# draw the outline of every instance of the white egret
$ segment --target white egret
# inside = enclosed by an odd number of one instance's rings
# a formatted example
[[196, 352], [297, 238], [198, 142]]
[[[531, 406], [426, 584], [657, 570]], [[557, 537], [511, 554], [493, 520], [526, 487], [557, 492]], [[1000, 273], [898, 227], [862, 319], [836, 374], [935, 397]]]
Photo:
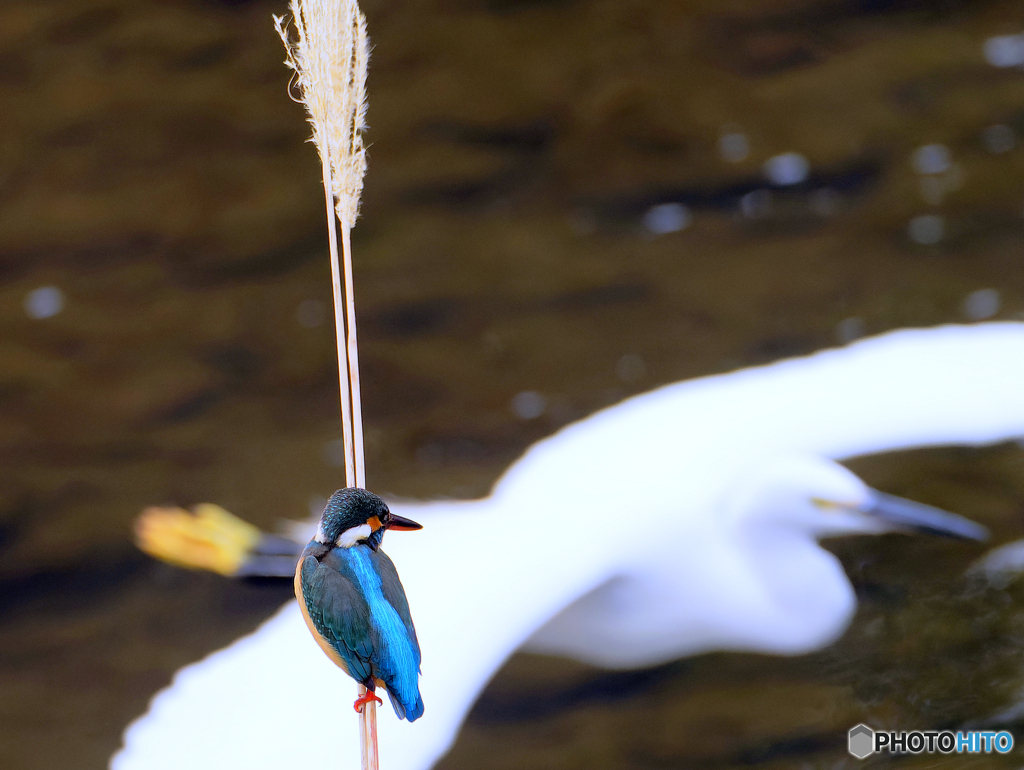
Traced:
[[[426, 526], [420, 534], [389, 538], [384, 546], [398, 566], [409, 597], [423, 650], [424, 717], [409, 725], [382, 711], [379, 726], [382, 763], [393, 770], [423, 770], [446, 751], [479, 691], [512, 652], [523, 644], [611, 666], [641, 666], [715, 648], [795, 654], [824, 646], [843, 632], [855, 607], [854, 595], [837, 560], [817, 544], [818, 537], [924, 526], [976, 534], [969, 522], [911, 505], [894, 509], [833, 459], [922, 445], [990, 443], [1024, 435], [1024, 324], [997, 323], [894, 332], [802, 358], [669, 385], [602, 411], [537, 443], [509, 468], [485, 500], [392, 506]], [[112, 759], [113, 770], [291, 767], [316, 742], [328, 743], [333, 756], [358, 755], [351, 687], [315, 645], [293, 601], [252, 634], [182, 670], [125, 733], [124, 746]], [[309, 687], [334, 675], [339, 685], [333, 700]], [[881, 503], [900, 521], [886, 523], [871, 512]], [[297, 703], [316, 696], [317, 709], [296, 708]]]

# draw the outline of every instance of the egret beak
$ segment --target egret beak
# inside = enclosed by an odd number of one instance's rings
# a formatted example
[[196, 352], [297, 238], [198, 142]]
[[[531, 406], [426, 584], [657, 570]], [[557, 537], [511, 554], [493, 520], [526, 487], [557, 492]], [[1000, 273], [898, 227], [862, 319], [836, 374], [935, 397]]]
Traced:
[[921, 532], [942, 536], [980, 541], [986, 540], [989, 535], [987, 528], [961, 516], [930, 506], [880, 492], [872, 489], [870, 500], [860, 511], [881, 520], [897, 529]]
[[413, 521], [392, 513], [386, 526], [387, 530], [404, 531], [414, 531], [422, 529], [422, 525]]

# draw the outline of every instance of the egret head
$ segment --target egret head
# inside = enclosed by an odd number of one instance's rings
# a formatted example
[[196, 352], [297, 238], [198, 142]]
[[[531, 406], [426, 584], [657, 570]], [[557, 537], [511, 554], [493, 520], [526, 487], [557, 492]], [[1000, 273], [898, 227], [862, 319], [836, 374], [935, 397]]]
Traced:
[[873, 490], [846, 468], [829, 459], [813, 456], [787, 456], [769, 461], [752, 472], [737, 493], [735, 512], [749, 523], [758, 521], [778, 529], [789, 528], [819, 538], [856, 534], [879, 534], [889, 532], [922, 532], [965, 539], [984, 540], [988, 534], [984, 527], [956, 514]]
[[384, 534], [388, 529], [401, 530], [417, 530], [423, 528], [417, 523], [391, 513], [386, 503], [378, 496], [362, 488], [349, 487], [335, 491], [329, 500], [322, 514], [317, 532], [314, 538], [319, 543], [333, 547], [349, 548], [363, 542], [375, 551], [380, 545]]

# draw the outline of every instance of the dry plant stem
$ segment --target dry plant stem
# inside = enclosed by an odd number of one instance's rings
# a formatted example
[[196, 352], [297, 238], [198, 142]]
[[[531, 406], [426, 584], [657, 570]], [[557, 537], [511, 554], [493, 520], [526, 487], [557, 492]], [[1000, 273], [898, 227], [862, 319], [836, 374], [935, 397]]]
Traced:
[[[362, 433], [354, 307], [352, 284], [350, 240], [348, 227], [342, 226], [342, 238], [344, 258], [344, 299], [337, 240], [337, 232], [327, 159], [324, 160], [324, 185], [327, 208], [339, 373], [340, 394], [345, 460], [346, 486], [365, 487], [365, 472], [362, 460]], [[358, 718], [362, 770], [379, 770], [378, 755], [376, 703], [372, 701], [364, 704]], [[366, 694], [366, 687], [357, 683], [357, 699]]]
[[[352, 445], [355, 469], [355, 486], [365, 487], [365, 465], [363, 445], [363, 432], [361, 416], [361, 401], [358, 358], [350, 235], [350, 228], [342, 224], [342, 240], [344, 259], [345, 312], [347, 331], [346, 348], [347, 346], [348, 378], [352, 409], [351, 416]], [[342, 353], [339, 348], [339, 362]], [[341, 308], [336, 308], [336, 314]]]
[[[377, 770], [378, 766], [377, 719], [376, 702], [371, 700], [364, 705], [359, 717], [359, 725], [362, 766], [363, 770]], [[366, 692], [366, 688], [360, 684], [357, 688], [357, 692], [360, 698]]]
[[336, 224], [334, 215], [333, 196], [330, 185], [328, 160], [324, 160], [324, 185], [326, 199], [330, 249], [339, 375], [339, 388], [343, 433], [344, 461], [346, 486], [364, 486], [357, 481], [353, 436], [352, 402], [349, 383], [350, 369], [348, 362], [345, 325], [346, 314], [343, 307], [342, 290], [342, 279], [340, 274]]

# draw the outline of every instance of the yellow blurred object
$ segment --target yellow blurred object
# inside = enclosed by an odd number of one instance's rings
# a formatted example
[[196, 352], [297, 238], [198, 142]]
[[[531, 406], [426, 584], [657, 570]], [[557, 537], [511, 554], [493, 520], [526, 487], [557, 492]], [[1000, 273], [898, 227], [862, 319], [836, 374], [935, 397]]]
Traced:
[[142, 512], [135, 523], [136, 542], [140, 549], [151, 556], [176, 565], [192, 569], [204, 569], [228, 576], [234, 575], [245, 561], [262, 536], [260, 530], [215, 504], [203, 503], [194, 507], [192, 512], [173, 507], [149, 507]]

